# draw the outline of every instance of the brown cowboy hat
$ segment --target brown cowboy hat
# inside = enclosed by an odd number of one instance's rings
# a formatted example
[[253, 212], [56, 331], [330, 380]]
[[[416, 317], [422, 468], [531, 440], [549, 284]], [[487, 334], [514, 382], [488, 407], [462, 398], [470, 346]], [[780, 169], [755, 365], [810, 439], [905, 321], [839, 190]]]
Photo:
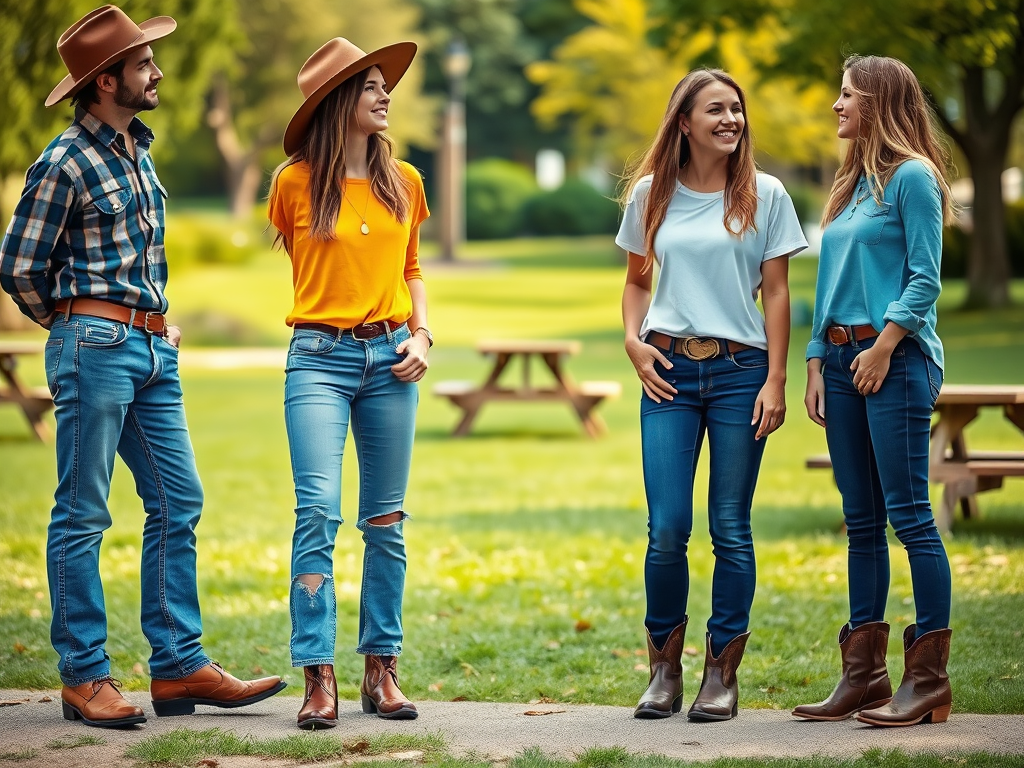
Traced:
[[130, 51], [170, 34], [176, 27], [175, 20], [166, 16], [156, 17], [137, 25], [117, 6], [106, 5], [89, 13], [67, 30], [60, 38], [57, 45], [58, 51], [70, 74], [57, 85], [46, 99], [45, 106], [50, 107], [75, 94], [89, 83], [100, 73], [127, 55]]
[[294, 154], [301, 146], [316, 108], [333, 89], [350, 77], [372, 66], [379, 67], [384, 78], [386, 91], [390, 92], [408, 69], [417, 51], [417, 45], [412, 42], [398, 42], [367, 54], [345, 38], [338, 37], [327, 42], [308, 59], [300, 70], [297, 81], [305, 100], [288, 124], [284, 135], [283, 146], [288, 155]]

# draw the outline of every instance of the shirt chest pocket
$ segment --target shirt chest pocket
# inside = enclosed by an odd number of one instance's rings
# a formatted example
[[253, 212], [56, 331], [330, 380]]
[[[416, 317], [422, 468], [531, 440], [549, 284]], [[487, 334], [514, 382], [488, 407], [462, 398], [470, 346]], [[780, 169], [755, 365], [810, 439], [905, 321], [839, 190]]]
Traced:
[[871, 245], [877, 244], [880, 240], [883, 228], [888, 219], [891, 207], [890, 203], [883, 202], [879, 204], [872, 199], [867, 199], [861, 209], [862, 213], [856, 219], [856, 240], [864, 244]]
[[132, 199], [132, 190], [128, 187], [123, 187], [112, 191], [99, 193], [92, 201], [92, 205], [100, 215], [116, 216], [122, 215], [129, 206]]

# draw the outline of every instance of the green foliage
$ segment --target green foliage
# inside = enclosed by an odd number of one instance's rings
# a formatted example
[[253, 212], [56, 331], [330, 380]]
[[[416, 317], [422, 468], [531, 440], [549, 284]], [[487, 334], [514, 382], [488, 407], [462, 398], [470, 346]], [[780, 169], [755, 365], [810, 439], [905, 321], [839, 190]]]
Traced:
[[529, 199], [524, 208], [524, 221], [526, 230], [535, 235], [580, 235], [611, 234], [617, 230], [619, 215], [618, 204], [603, 195], [585, 182], [577, 180], [569, 180], [556, 190], [541, 192]]
[[73, 736], [67, 736], [52, 740], [46, 744], [46, 748], [54, 750], [72, 749], [85, 746], [95, 746], [107, 744], [106, 740], [101, 737], [85, 734]]
[[799, 220], [804, 223], [817, 223], [821, 216], [823, 208], [825, 195], [824, 191], [820, 186], [799, 182], [786, 183], [786, 190], [792, 201]]
[[168, 225], [165, 231], [165, 247], [169, 264], [176, 270], [199, 264], [241, 265], [267, 250], [268, 240], [259, 231], [243, 222], [230, 224], [226, 227], [222, 217], [196, 213], [181, 213], [168, 217]]
[[466, 224], [467, 236], [471, 239], [492, 239], [513, 237], [521, 233], [523, 224], [523, 208], [525, 203], [538, 189], [532, 173], [519, 164], [504, 160], [493, 158], [473, 162], [468, 165], [466, 176]]

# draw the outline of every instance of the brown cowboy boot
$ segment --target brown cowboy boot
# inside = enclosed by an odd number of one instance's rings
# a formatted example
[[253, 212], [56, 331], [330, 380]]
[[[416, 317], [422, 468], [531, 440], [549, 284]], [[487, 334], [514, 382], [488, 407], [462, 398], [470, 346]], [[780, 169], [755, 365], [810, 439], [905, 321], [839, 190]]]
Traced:
[[929, 632], [915, 638], [917, 625], [911, 625], [904, 631], [905, 665], [904, 674], [900, 685], [891, 701], [879, 708], [858, 712], [857, 719], [861, 722], [877, 726], [906, 726], [924, 722], [940, 723], [946, 721], [951, 710], [952, 694], [946, 668], [948, 660], [952, 630], [948, 628]]
[[87, 725], [96, 727], [119, 728], [147, 722], [143, 710], [125, 700], [119, 692], [120, 683], [110, 677], [76, 686], [63, 686], [61, 694], [63, 715], [66, 720], [81, 720]]
[[830, 696], [822, 702], [797, 706], [792, 712], [794, 716], [808, 720], [835, 721], [846, 719], [861, 710], [879, 707], [887, 703], [892, 697], [892, 690], [885, 663], [885, 658], [889, 634], [889, 625], [884, 622], [871, 622], [851, 630], [849, 624], [844, 625], [839, 634], [838, 640], [842, 659], [842, 677]]
[[729, 720], [738, 714], [738, 686], [736, 671], [740, 665], [746, 644], [751, 633], [747, 632], [736, 637], [725, 647], [717, 659], [712, 654], [711, 635], [707, 632], [705, 662], [701, 688], [687, 715], [689, 720], [712, 721]]
[[405, 697], [400, 688], [397, 677], [397, 656], [387, 656], [365, 655], [365, 674], [361, 686], [361, 702], [364, 713], [376, 713], [379, 717], [387, 719], [416, 719], [418, 715], [415, 705]]
[[681, 710], [683, 693], [681, 657], [688, 617], [684, 617], [683, 622], [674, 628], [661, 649], [657, 648], [651, 637], [650, 632], [646, 631], [650, 670], [650, 678], [649, 685], [635, 709], [633, 717], [642, 719], [665, 718]]
[[337, 725], [338, 695], [333, 666], [329, 664], [304, 667], [305, 691], [303, 703], [297, 717], [297, 724], [300, 729], [309, 730], [320, 728], [332, 728]]
[[197, 704], [229, 708], [246, 706], [270, 697], [287, 686], [277, 675], [250, 681], [242, 681], [229, 674], [217, 662], [211, 662], [188, 676], [171, 680], [154, 679], [151, 683], [151, 692], [155, 714], [162, 716], [193, 714]]

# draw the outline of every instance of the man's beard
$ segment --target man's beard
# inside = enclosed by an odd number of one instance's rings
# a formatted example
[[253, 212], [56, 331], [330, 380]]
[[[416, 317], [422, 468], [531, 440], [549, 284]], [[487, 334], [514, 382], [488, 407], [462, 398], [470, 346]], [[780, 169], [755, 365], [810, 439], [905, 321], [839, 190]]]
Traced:
[[148, 100], [145, 89], [139, 92], [134, 92], [130, 90], [122, 79], [118, 78], [117, 83], [117, 87], [113, 96], [114, 103], [118, 106], [125, 109], [139, 111], [153, 110], [158, 104]]

